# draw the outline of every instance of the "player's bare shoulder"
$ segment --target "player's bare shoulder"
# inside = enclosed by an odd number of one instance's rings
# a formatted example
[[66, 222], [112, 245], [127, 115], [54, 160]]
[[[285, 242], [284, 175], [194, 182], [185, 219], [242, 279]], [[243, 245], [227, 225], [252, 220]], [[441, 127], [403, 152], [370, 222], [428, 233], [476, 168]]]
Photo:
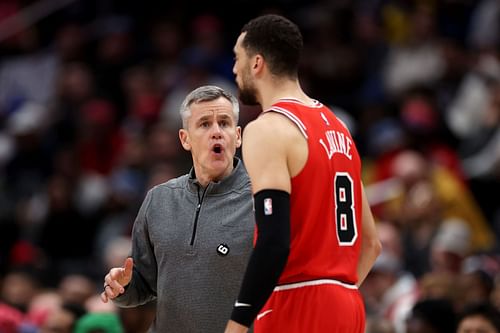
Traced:
[[286, 132], [287, 122], [285, 118], [277, 114], [273, 114], [273, 112], [267, 112], [262, 114], [258, 117], [246, 125], [243, 131], [243, 145], [245, 141], [252, 140], [253, 142], [258, 141], [268, 141], [277, 142], [281, 136], [283, 136]]
[[298, 174], [305, 164], [308, 156], [308, 149], [307, 140], [297, 124], [288, 117], [278, 112], [266, 112], [254, 120], [256, 126], [252, 128], [254, 135], [263, 138], [267, 138], [262, 143], [261, 147], [272, 148], [277, 153], [283, 154], [287, 162], [289, 173], [292, 177]]
[[256, 123], [258, 120], [259, 126], [264, 126], [260, 129], [264, 131], [266, 130], [276, 139], [282, 138], [287, 142], [295, 138], [301, 138], [302, 134], [296, 124], [286, 116], [280, 113], [269, 111], [271, 112], [266, 112], [256, 119]]

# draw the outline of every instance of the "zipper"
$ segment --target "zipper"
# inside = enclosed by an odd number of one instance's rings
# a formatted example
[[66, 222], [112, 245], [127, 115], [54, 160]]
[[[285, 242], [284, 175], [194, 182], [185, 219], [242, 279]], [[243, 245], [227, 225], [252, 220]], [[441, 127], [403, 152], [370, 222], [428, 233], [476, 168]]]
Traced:
[[190, 244], [192, 246], [193, 246], [196, 235], [197, 226], [202, 203], [203, 201], [208, 188], [210, 186], [210, 182], [203, 190], [201, 197], [200, 196], [200, 188], [198, 185], [198, 193], [197, 191], [198, 197], [198, 203], [196, 207], [195, 217]]

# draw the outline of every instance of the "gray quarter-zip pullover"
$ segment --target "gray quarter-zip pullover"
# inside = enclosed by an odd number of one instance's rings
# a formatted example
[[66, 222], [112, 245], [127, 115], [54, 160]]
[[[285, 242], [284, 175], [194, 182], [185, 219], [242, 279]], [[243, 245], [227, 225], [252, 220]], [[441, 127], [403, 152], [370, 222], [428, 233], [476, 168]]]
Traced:
[[157, 304], [156, 317], [149, 332], [159, 333], [218, 333], [223, 332], [239, 290], [240, 285], [252, 247], [254, 228], [253, 202], [249, 178], [241, 160], [235, 158], [235, 167], [229, 176], [218, 182], [211, 182], [206, 188], [202, 188], [195, 179], [194, 168], [190, 173], [154, 187], [147, 193], [134, 223], [132, 255], [134, 262], [133, 277], [124, 294], [113, 300], [117, 305], [123, 307], [133, 307], [156, 299]]

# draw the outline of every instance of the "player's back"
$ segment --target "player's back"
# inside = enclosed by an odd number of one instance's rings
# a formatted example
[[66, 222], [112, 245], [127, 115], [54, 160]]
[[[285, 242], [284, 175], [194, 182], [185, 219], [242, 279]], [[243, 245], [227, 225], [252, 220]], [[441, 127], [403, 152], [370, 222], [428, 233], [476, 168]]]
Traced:
[[291, 249], [287, 264], [278, 284], [284, 284], [322, 279], [332, 279], [352, 284], [357, 282], [356, 272], [361, 242], [361, 183], [360, 176], [361, 162], [353, 140], [347, 128], [330, 110], [318, 102], [314, 107], [306, 106], [297, 100], [289, 99], [282, 99], [266, 112], [274, 111], [283, 114], [295, 123], [307, 141], [308, 155], [304, 168], [291, 180]]

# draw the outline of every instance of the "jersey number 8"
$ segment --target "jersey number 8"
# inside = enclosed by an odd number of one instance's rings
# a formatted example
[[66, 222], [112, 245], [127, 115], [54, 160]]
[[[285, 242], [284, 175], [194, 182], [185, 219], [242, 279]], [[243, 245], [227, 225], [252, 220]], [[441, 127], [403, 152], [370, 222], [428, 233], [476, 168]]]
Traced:
[[335, 195], [335, 208], [336, 224], [337, 236], [340, 246], [348, 246], [353, 245], [357, 237], [355, 207], [353, 187], [353, 182], [349, 174], [344, 172], [337, 172], [334, 179]]

